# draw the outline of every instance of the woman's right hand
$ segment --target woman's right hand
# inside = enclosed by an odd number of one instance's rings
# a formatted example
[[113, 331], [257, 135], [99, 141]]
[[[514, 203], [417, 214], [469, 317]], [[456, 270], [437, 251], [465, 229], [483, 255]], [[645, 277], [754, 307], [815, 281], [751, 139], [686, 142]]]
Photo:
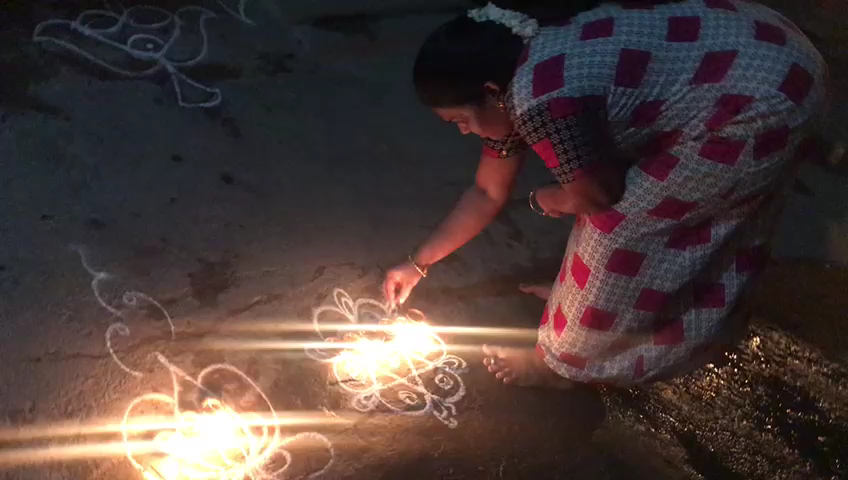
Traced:
[[423, 277], [416, 267], [409, 261], [389, 269], [386, 274], [383, 286], [385, 296], [389, 304], [390, 308], [403, 304], [407, 299], [413, 289]]

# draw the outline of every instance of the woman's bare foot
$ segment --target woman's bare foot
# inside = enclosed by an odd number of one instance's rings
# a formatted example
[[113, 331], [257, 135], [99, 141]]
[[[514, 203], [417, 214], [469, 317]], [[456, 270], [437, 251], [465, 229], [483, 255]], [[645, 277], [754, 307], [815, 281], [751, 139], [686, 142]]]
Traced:
[[552, 286], [549, 284], [519, 284], [519, 290], [525, 294], [534, 295], [542, 299], [547, 301], [552, 291]]
[[574, 382], [564, 378], [555, 373], [533, 349], [500, 347], [484, 345], [482, 350], [486, 356], [484, 363], [495, 376], [506, 384], [524, 387], [537, 387], [563, 389], [574, 387]]

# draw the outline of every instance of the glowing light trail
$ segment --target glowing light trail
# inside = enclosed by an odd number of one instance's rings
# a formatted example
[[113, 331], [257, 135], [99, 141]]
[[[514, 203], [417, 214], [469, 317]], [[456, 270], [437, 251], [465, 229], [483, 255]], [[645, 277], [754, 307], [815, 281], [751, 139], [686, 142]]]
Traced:
[[[172, 376], [174, 395], [151, 393], [137, 397], [131, 402], [124, 415], [122, 434], [127, 447], [126, 454], [131, 463], [144, 474], [146, 479], [167, 480], [200, 480], [204, 479], [231, 480], [279, 478], [291, 462], [291, 455], [285, 448], [292, 443], [304, 439], [320, 442], [329, 451], [329, 459], [325, 467], [309, 476], [319, 475], [329, 468], [333, 455], [332, 445], [325, 437], [314, 433], [302, 433], [287, 438], [282, 436], [279, 426], [281, 422], [270, 401], [252, 380], [237, 369], [227, 364], [214, 364], [203, 370], [195, 380], [157, 352], [156, 359], [170, 370]], [[263, 415], [238, 413], [206, 388], [205, 378], [220, 372], [228, 372], [238, 377], [253, 389], [261, 398], [268, 411]], [[159, 455], [155, 458], [141, 458], [148, 453], [132, 449], [137, 443], [131, 436], [131, 431], [137, 431], [135, 411], [155, 405], [172, 410], [176, 428], [159, 429], [154, 439]], [[180, 406], [179, 381], [187, 381], [208, 395], [202, 402], [199, 411], [181, 411]], [[278, 455], [285, 460], [284, 466], [275, 471], [265, 471], [274, 456]]]
[[[382, 406], [392, 411], [409, 415], [422, 415], [430, 413], [451, 428], [457, 427], [455, 403], [465, 395], [465, 386], [460, 375], [468, 366], [460, 357], [448, 354], [446, 344], [427, 323], [423, 313], [414, 309], [403, 315], [393, 314], [387, 305], [372, 299], [359, 299], [355, 301], [343, 290], [337, 288], [333, 293], [335, 304], [318, 307], [313, 314], [313, 328], [323, 341], [316, 345], [311, 345], [304, 350], [311, 358], [330, 364], [336, 383], [351, 395], [351, 406], [359, 411], [368, 412]], [[328, 330], [327, 326], [337, 323], [321, 323], [327, 316], [345, 319], [353, 326], [381, 325], [382, 329], [370, 328]]]
[[[99, 423], [93, 422], [84, 424], [68, 422], [44, 426], [24, 426], [16, 428], [0, 429], [0, 442], [26, 441], [31, 440], [100, 435], [125, 432], [136, 433], [182, 428], [188, 425], [184, 422], [180, 423], [165, 415], [140, 415], [133, 418], [137, 422], [131, 425], [125, 425], [119, 422], [105, 421]], [[298, 411], [276, 412], [277, 419], [265, 412], [249, 412], [243, 413], [253, 419], [249, 425], [253, 427], [264, 426], [268, 427], [275, 426], [282, 428], [295, 427], [322, 426], [351, 423], [351, 420], [340, 417], [327, 417], [325, 413]]]
[[[490, 338], [497, 337], [536, 341], [538, 334], [538, 329], [479, 327], [429, 325], [429, 329], [434, 333], [439, 334]], [[288, 323], [283, 319], [265, 321], [240, 322], [233, 325], [228, 325], [221, 328], [221, 332], [248, 333], [271, 333], [308, 332], [315, 331], [315, 323]], [[365, 323], [322, 323], [320, 327], [324, 331], [347, 332], [372, 331], [390, 331], [395, 328], [391, 325], [376, 323], [371, 324]]]
[[[284, 478], [291, 464], [290, 448], [303, 441], [319, 445], [327, 451], [327, 463], [305, 477], [309, 478], [324, 473], [331, 466], [334, 456], [333, 446], [325, 436], [310, 432], [284, 437], [280, 427], [288, 422], [280, 419], [268, 398], [249, 377], [233, 366], [221, 363], [208, 366], [194, 379], [157, 351], [151, 355], [170, 372], [173, 394], [150, 393], [134, 398], [126, 409], [120, 428], [126, 457], [148, 480], [259, 480]], [[110, 274], [94, 269], [88, 261], [82, 248], [76, 247], [84, 267], [92, 276], [92, 289], [99, 303], [114, 316], [120, 319], [107, 328], [106, 339], [107, 347], [115, 362], [125, 371], [137, 377], [144, 375], [139, 371], [131, 368], [119, 359], [111, 341], [113, 333], [129, 337], [130, 329], [124, 322], [130, 318], [129, 311], [147, 306], [160, 310], [168, 322], [172, 340], [176, 338], [175, 326], [167, 311], [149, 296], [133, 291], [124, 292], [116, 306], [103, 295], [102, 283], [113, 278]], [[261, 413], [240, 413], [209, 387], [211, 377], [230, 376], [261, 400]], [[29, 455], [56, 453], [81, 456], [94, 453], [89, 445], [79, 445], [54, 451], [50, 448], [18, 452], [18, 459], [25, 459]], [[179, 395], [185, 383], [204, 396], [194, 411], [184, 409], [188, 402]], [[149, 410], [170, 412], [164, 417], [158, 416], [154, 424], [150, 423]], [[114, 449], [105, 448], [106, 453], [114, 454]]]

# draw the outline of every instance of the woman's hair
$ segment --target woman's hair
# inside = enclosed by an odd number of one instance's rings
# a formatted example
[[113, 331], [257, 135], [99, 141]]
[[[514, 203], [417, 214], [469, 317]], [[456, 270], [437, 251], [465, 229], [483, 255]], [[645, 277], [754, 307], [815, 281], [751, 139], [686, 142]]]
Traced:
[[485, 99], [484, 83], [492, 81], [504, 90], [511, 80], [518, 59], [524, 47], [523, 41], [508, 28], [493, 21], [477, 22], [464, 14], [437, 28], [425, 41], [418, 53], [413, 70], [413, 80], [419, 100], [425, 105], [432, 108], [482, 104]]
[[[413, 80], [418, 97], [423, 104], [431, 108], [479, 105], [485, 101], [484, 83], [493, 82], [504, 92], [511, 81], [519, 57], [524, 48], [523, 40], [507, 27], [493, 21], [478, 22], [463, 14], [437, 28], [425, 41], [418, 53], [413, 70]], [[523, 13], [535, 19], [542, 25], [563, 21], [581, 12], [590, 10], [602, 4], [605, 0], [497, 0], [493, 2], [499, 7]], [[618, 0], [618, 3], [666, 3], [679, 0]]]

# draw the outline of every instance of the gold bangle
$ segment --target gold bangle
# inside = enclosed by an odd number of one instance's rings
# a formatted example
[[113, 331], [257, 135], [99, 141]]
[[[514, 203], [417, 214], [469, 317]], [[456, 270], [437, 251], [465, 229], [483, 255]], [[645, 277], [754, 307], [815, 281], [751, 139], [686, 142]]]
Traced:
[[411, 264], [418, 272], [422, 277], [422, 278], [426, 278], [427, 276], [427, 269], [420, 266], [416, 263], [412, 255], [409, 255], [409, 261]]

